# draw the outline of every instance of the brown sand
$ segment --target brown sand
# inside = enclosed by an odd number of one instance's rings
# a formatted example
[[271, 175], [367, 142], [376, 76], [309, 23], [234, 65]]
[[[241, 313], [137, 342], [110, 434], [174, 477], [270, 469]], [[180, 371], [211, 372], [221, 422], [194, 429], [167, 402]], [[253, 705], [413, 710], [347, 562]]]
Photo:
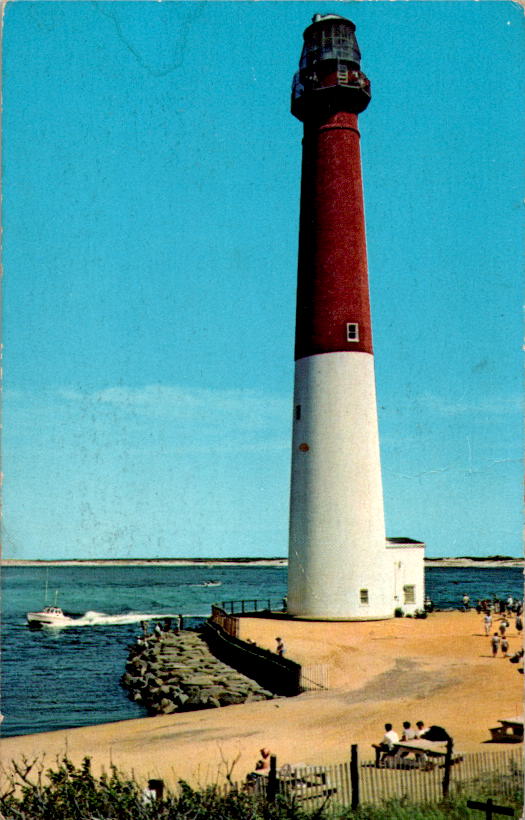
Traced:
[[[498, 719], [523, 713], [523, 679], [516, 666], [500, 656], [493, 660], [489, 640], [484, 634], [482, 618], [474, 612], [433, 613], [427, 620], [401, 619], [380, 622], [328, 623], [242, 618], [240, 635], [273, 650], [278, 635], [284, 639], [289, 657], [303, 664], [327, 664], [330, 688], [325, 691], [305, 693], [297, 697], [175, 715], [139, 719], [90, 727], [2, 739], [0, 748], [3, 768], [13, 759], [41, 757], [48, 766], [65, 753], [76, 763], [86, 755], [91, 757], [96, 771], [113, 763], [123, 771], [143, 779], [160, 776], [171, 786], [180, 778], [198, 786], [213, 782], [224, 782], [225, 773], [233, 767], [233, 779], [240, 780], [253, 768], [261, 747], [268, 746], [278, 757], [278, 765], [289, 763], [321, 764], [346, 760], [351, 743], [359, 743], [361, 757], [372, 757], [371, 743], [381, 740], [385, 721], [392, 722], [398, 731], [404, 719], [442, 725], [454, 736], [456, 750], [466, 752], [503, 748], [500, 744], [482, 745], [490, 738], [489, 727], [497, 725]], [[511, 652], [522, 646], [513, 624], [508, 631]]]

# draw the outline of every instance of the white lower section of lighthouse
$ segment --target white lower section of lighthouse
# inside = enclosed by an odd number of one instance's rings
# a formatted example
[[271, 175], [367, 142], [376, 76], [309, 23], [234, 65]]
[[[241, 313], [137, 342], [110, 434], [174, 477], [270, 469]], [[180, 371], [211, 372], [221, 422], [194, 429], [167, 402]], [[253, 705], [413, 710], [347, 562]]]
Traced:
[[288, 610], [291, 615], [307, 619], [348, 620], [391, 618], [393, 614], [393, 565], [386, 548], [373, 355], [365, 352], [333, 352], [302, 358], [296, 362], [295, 380], [288, 583]]

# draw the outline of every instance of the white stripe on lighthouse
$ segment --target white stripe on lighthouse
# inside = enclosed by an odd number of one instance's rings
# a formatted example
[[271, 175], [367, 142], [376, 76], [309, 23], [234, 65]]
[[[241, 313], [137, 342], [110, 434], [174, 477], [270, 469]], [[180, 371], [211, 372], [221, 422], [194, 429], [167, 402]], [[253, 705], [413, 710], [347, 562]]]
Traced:
[[386, 552], [373, 356], [363, 352], [334, 352], [307, 357], [296, 361], [291, 493], [288, 606], [290, 614], [305, 618], [366, 619], [393, 617], [393, 582], [391, 564]]

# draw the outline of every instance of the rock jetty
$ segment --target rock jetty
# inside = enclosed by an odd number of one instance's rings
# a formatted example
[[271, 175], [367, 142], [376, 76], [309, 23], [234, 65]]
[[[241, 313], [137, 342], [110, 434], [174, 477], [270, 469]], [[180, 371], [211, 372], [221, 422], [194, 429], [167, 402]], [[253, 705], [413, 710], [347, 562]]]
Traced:
[[148, 713], [154, 715], [217, 707], [273, 698], [273, 694], [250, 679], [215, 658], [202, 638], [196, 632], [182, 631], [180, 633], [164, 632], [159, 636], [142, 637], [131, 647], [121, 683], [130, 698], [147, 709]]

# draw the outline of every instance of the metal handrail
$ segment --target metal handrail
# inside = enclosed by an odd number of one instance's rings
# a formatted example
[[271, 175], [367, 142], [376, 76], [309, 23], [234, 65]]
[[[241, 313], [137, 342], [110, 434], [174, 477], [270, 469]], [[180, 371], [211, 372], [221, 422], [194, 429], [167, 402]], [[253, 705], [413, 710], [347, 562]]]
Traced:
[[285, 607], [285, 603], [283, 599], [277, 601], [270, 599], [242, 599], [240, 600], [222, 601], [220, 604], [216, 602], [216, 606], [220, 606], [225, 612], [231, 615], [238, 615], [263, 612], [266, 611], [277, 611], [282, 612], [286, 611]]

